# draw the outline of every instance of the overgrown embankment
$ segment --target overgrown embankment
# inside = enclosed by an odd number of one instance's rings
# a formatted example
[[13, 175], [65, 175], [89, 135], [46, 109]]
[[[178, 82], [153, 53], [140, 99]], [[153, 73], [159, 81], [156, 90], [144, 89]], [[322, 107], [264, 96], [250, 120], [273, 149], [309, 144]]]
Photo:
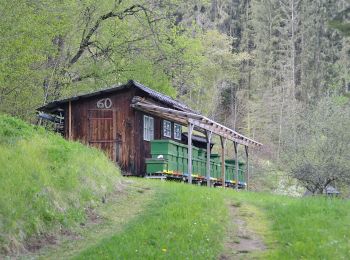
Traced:
[[44, 128], [30, 126], [22, 121], [5, 115], [0, 115], [0, 253], [11, 254], [28, 249], [28, 240], [34, 237], [41, 237], [51, 232], [62, 231], [85, 221], [87, 217], [87, 211], [101, 203], [102, 198], [112, 192], [117, 184], [120, 177], [118, 169], [99, 151], [75, 142], [68, 142], [58, 135], [48, 132]]
[[[348, 200], [321, 197], [303, 198], [294, 198], [261, 193], [237, 192], [231, 189], [211, 189], [183, 184], [136, 179], [124, 181], [125, 190], [108, 197], [108, 202], [101, 207], [97, 207], [101, 202], [122, 181], [118, 171], [101, 152], [74, 142], [68, 142], [56, 135], [28, 125], [19, 120], [0, 115], [0, 249], [0, 257], [28, 249], [35, 244], [35, 239], [46, 238], [69, 231], [70, 234], [61, 239], [62, 243], [58, 243], [51, 247], [22, 255], [27, 257], [93, 259], [137, 259], [141, 258], [162, 259], [216, 259], [258, 258], [265, 259], [347, 259], [350, 252], [349, 236], [350, 204]], [[92, 212], [95, 222], [89, 226]]]

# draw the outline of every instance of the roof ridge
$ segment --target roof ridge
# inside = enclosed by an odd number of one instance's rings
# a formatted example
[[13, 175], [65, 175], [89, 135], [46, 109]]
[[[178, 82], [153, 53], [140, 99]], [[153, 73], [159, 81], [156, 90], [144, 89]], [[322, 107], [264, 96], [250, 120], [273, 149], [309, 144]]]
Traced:
[[39, 111], [46, 109], [50, 109], [70, 101], [74, 101], [82, 98], [86, 98], [95, 96], [101, 94], [109, 93], [127, 88], [135, 87], [147, 93], [152, 97], [166, 104], [174, 107], [181, 110], [185, 110], [197, 113], [197, 112], [193, 110], [188, 106], [180, 101], [177, 100], [165, 94], [159, 92], [149, 87], [144, 85], [136, 80], [130, 79], [126, 83], [118, 85], [119, 84], [115, 84], [110, 87], [97, 90], [77, 95], [73, 95], [65, 98], [54, 100], [36, 109]]
[[135, 86], [144, 90], [146, 89], [150, 92], [153, 92], [163, 96], [170, 99], [175, 102], [182, 106], [184, 108], [188, 110], [194, 111], [192, 109], [187, 106], [187, 105], [176, 99], [168, 95], [161, 93], [160, 92], [149, 87], [135, 80], [129, 80], [127, 84], [130, 83], [134, 84]]

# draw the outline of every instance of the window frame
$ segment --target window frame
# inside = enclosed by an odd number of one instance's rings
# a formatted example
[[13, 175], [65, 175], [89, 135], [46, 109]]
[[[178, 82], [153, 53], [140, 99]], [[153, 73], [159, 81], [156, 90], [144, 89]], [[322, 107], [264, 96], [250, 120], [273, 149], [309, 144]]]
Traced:
[[143, 137], [144, 141], [150, 141], [154, 140], [154, 118], [150, 116], [146, 115], [144, 115], [143, 118]]
[[172, 122], [167, 120], [163, 120], [163, 130], [162, 128], [163, 136], [166, 137], [171, 138], [172, 136], [172, 125], [171, 127]]
[[[180, 124], [174, 123], [174, 139], [179, 140], [181, 140], [182, 130], [182, 126]], [[176, 129], [178, 126], [179, 131], [177, 133]], [[175, 134], [179, 133], [179, 134], [178, 138], [177, 135]]]

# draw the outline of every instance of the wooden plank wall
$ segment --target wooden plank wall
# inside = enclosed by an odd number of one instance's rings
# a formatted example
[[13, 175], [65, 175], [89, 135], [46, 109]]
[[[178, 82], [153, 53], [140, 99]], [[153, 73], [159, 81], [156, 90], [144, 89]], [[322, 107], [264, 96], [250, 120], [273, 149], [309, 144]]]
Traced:
[[[97, 109], [97, 101], [107, 98], [111, 98], [112, 104], [111, 109], [114, 109], [116, 118], [114, 128], [108, 127], [104, 127], [115, 133], [111, 133], [105, 134], [106, 138], [114, 135], [116, 142], [115, 151], [112, 151], [110, 146], [104, 144], [100, 145], [101, 149], [106, 151], [110, 158], [114, 157], [121, 168], [124, 174], [131, 175], [144, 175], [146, 167], [145, 164], [145, 158], [150, 158], [150, 143], [143, 140], [143, 117], [145, 113], [135, 110], [130, 106], [132, 98], [136, 95], [143, 97], [157, 104], [161, 104], [150, 97], [146, 93], [134, 88], [124, 89], [124, 90], [109, 94], [103, 94], [98, 96], [75, 101], [71, 101], [72, 129], [72, 140], [78, 140], [87, 145], [89, 144], [89, 126], [96, 127], [96, 123], [92, 124], [89, 121], [89, 111]], [[162, 119], [153, 116], [155, 125], [155, 139], [165, 139], [162, 134]], [[68, 103], [65, 107], [65, 136], [68, 140], [69, 134], [68, 120], [69, 122]], [[172, 123], [172, 140], [174, 135], [173, 130], [174, 124]]]
[[[82, 100], [72, 101], [72, 140], [78, 140], [83, 143], [88, 145], [91, 133], [89, 133], [89, 126], [94, 128], [97, 125], [89, 123], [89, 111], [98, 109], [97, 106], [97, 101], [107, 98], [110, 98], [112, 102], [112, 107], [109, 109], [113, 109], [115, 114], [115, 123], [114, 127], [102, 126], [100, 127], [107, 127], [112, 133], [105, 134], [106, 139], [114, 137], [116, 144], [116, 150], [114, 153], [117, 161], [123, 171], [129, 172], [133, 172], [135, 159], [135, 147], [133, 135], [134, 135], [133, 129], [133, 121], [134, 113], [130, 107], [131, 100], [133, 96], [133, 88], [115, 93], [102, 95]], [[69, 137], [69, 130], [67, 122], [69, 121], [68, 108], [68, 104], [65, 108], [66, 113], [65, 114], [65, 137]], [[114, 156], [112, 150], [105, 144], [101, 145], [101, 149], [105, 150], [111, 158]], [[100, 136], [96, 138], [102, 138], [104, 136]]]

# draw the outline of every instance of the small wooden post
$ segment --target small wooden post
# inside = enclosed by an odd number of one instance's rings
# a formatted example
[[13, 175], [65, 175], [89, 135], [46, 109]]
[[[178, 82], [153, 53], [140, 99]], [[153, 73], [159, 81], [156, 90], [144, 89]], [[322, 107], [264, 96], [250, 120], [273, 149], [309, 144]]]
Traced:
[[69, 119], [68, 122], [68, 139], [71, 140], [72, 140], [72, 116], [71, 101], [69, 101], [68, 108]]
[[238, 175], [239, 177], [239, 171], [238, 156], [238, 143], [236, 142], [234, 142], [235, 158], [235, 169], [236, 167], [235, 175], [235, 189], [238, 190], [238, 184], [239, 180]]
[[248, 146], [245, 146], [246, 158], [246, 184], [247, 184], [246, 188], [248, 191], [249, 187], [249, 176], [250, 178], [249, 173], [250, 173], [249, 170], [249, 157]]
[[192, 184], [192, 134], [194, 126], [192, 123], [189, 123], [188, 126], [188, 183], [191, 184]]
[[208, 131], [207, 129], [206, 133], [207, 149], [206, 166], [206, 170], [207, 186], [209, 187], [211, 186], [210, 179], [210, 170], [211, 172], [210, 163], [210, 144], [212, 135], [212, 131]]
[[221, 136], [220, 137], [222, 151], [221, 154], [222, 158], [221, 167], [222, 186], [224, 189], [225, 187], [225, 178], [226, 180], [225, 171], [225, 150], [226, 142], [226, 138], [225, 138]]
[[113, 145], [112, 150], [113, 148], [112, 155], [112, 159], [115, 164], [116, 162], [116, 152], [117, 154], [116, 150], [117, 146], [116, 141], [116, 134], [117, 136], [116, 129], [116, 121], [117, 123], [116, 116], [116, 112], [113, 108], [112, 113], [112, 123], [113, 135], [112, 140], [113, 138]]

